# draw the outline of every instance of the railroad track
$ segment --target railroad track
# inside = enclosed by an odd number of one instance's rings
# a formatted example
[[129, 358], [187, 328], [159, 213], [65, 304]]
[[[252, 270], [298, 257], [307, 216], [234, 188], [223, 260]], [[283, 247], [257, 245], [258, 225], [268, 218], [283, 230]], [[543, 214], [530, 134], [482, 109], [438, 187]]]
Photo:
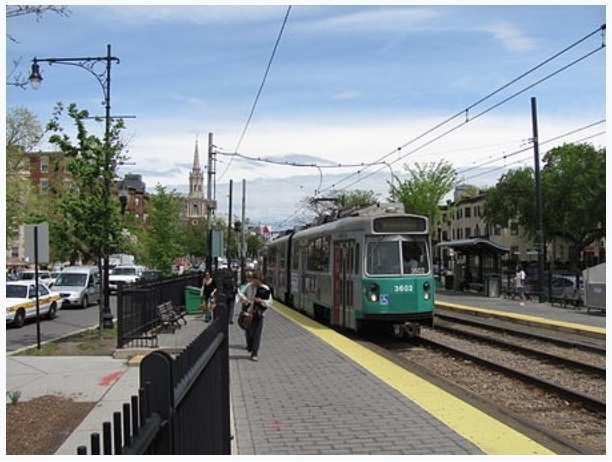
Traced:
[[557, 345], [566, 348], [573, 348], [577, 350], [586, 351], [605, 356], [606, 352], [606, 340], [604, 336], [591, 337], [582, 335], [575, 335], [561, 330], [555, 331], [541, 327], [537, 327], [530, 323], [520, 324], [515, 321], [496, 318], [483, 318], [475, 315], [458, 313], [454, 310], [442, 308], [437, 308], [435, 314], [435, 322], [436, 328], [441, 327], [448, 329], [448, 325], [470, 326], [474, 328], [481, 328], [488, 332], [495, 332], [521, 339], [533, 339], [540, 340], [550, 345]]
[[516, 425], [535, 435], [534, 439], [542, 440], [545, 445], [553, 441], [561, 446], [555, 450], [561, 454], [606, 454], [605, 398], [605, 350], [590, 340], [584, 342], [569, 335], [534, 332], [532, 336], [524, 326], [505, 326], [503, 335], [497, 326], [492, 333], [486, 321], [477, 320], [478, 326], [446, 321], [437, 323], [434, 329], [422, 329], [420, 341], [411, 343], [373, 341], [393, 355], [397, 356], [406, 367], [428, 378], [435, 377], [435, 382], [443, 388], [447, 386], [456, 393], [472, 394], [466, 399], [475, 399], [502, 412]]
[[[462, 358], [509, 376], [519, 379], [526, 383], [574, 402], [580, 403], [585, 407], [595, 412], [605, 413], [606, 409], [605, 399], [589, 395], [588, 393], [557, 383], [552, 380], [541, 377], [541, 371], [535, 373], [506, 365], [503, 360], [489, 359], [481, 356], [477, 353], [449, 345], [443, 341], [427, 338], [426, 332], [421, 338], [421, 343], [431, 348], [437, 349], [451, 355]], [[493, 345], [510, 347], [522, 355], [529, 355], [537, 358], [537, 361], [543, 360], [552, 361], [559, 364], [561, 368], [570, 366], [574, 371], [562, 371], [568, 373], [587, 373], [593, 375], [594, 379], [591, 383], [605, 391], [605, 368], [601, 368], [569, 359], [519, 346], [497, 340], [488, 339]], [[475, 337], [481, 340], [486, 338], [482, 336]]]

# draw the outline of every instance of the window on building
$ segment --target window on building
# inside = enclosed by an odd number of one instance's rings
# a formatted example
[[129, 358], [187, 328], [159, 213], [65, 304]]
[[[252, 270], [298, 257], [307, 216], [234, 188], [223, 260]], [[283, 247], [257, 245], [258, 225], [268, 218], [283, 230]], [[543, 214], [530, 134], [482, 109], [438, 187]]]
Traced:
[[41, 179], [39, 185], [41, 191], [45, 191], [45, 192], [49, 190], [49, 183], [48, 179]]
[[11, 257], [14, 258], [18, 258], [19, 256], [19, 247], [17, 246], [12, 246], [11, 249]]
[[501, 236], [501, 232], [502, 230], [501, 226], [497, 225], [495, 225], [494, 228], [494, 235], [497, 236]]
[[465, 230], [465, 238], [467, 239], [471, 237], [471, 229], [470, 227], [466, 227]]
[[134, 198], [135, 206], [138, 206], [136, 207], [140, 206], [140, 199], [139, 197], [136, 197]]
[[471, 216], [471, 208], [469, 207], [465, 207], [465, 216], [466, 218], [470, 218]]
[[43, 173], [48, 173], [49, 169], [49, 161], [48, 157], [41, 157], [40, 160], [40, 171]]
[[511, 235], [518, 235], [518, 223], [511, 223], [510, 228]]

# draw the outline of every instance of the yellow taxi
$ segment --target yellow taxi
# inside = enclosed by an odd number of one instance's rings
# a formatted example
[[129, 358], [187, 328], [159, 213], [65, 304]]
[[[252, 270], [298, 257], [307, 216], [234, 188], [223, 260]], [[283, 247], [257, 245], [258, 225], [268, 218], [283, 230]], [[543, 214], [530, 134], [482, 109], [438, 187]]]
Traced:
[[48, 319], [53, 319], [57, 316], [57, 312], [61, 307], [61, 298], [59, 294], [51, 291], [47, 286], [42, 283], [35, 284], [33, 280], [6, 281], [6, 324], [18, 327], [22, 327], [28, 318], [35, 318], [37, 314], [36, 305], [36, 290], [38, 287], [39, 307], [40, 315]]

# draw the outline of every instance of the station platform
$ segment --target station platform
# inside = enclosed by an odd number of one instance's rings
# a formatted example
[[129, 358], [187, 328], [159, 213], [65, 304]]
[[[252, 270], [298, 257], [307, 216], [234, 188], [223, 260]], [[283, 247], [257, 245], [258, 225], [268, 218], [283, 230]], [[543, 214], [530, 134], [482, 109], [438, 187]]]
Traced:
[[230, 376], [237, 454], [345, 455], [400, 454], [423, 455], [500, 455], [553, 454], [550, 450], [488, 415], [398, 366], [387, 359], [290, 309], [275, 302], [275, 308], [266, 313], [258, 362], [252, 362], [245, 348], [244, 334], [236, 324], [230, 325]]
[[[266, 312], [258, 362], [251, 362], [244, 336], [236, 321], [229, 325], [230, 388], [232, 411], [232, 455], [495, 455], [554, 454], [551, 450], [496, 419], [359, 344], [279, 303]], [[76, 378], [69, 395], [84, 401], [97, 401], [97, 405], [55, 454], [74, 455], [78, 445], [87, 443], [91, 432], [100, 431], [102, 423], [138, 390], [138, 363], [114, 358], [64, 358], [7, 356], [7, 390], [21, 389], [25, 400], [45, 394], [63, 394], [71, 376]], [[605, 333], [606, 320], [605, 315], [530, 301], [521, 307], [518, 301], [441, 290], [437, 294], [437, 304], [499, 311], [528, 317], [550, 323], [564, 323]], [[188, 316], [188, 324], [172, 334], [160, 336], [160, 346], [178, 351], [187, 345], [209, 325], [194, 316]], [[76, 379], [83, 376], [84, 360], [91, 371], [91, 385]], [[91, 388], [91, 394], [77, 389], [79, 384]]]
[[569, 327], [579, 330], [589, 331], [605, 335], [606, 321], [605, 311], [597, 310], [588, 310], [584, 307], [565, 307], [535, 300], [528, 300], [522, 305], [515, 299], [500, 297], [489, 297], [468, 292], [444, 290], [436, 290], [436, 305], [440, 307], [467, 307], [484, 309], [518, 317], [535, 322], [539, 322], [550, 325], [556, 325]]

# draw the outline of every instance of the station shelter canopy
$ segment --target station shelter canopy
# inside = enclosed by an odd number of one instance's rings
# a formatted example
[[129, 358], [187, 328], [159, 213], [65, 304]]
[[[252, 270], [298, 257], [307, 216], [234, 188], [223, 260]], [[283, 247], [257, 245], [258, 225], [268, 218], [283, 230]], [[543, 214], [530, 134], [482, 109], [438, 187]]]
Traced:
[[485, 238], [479, 237], [446, 241], [441, 242], [436, 245], [439, 247], [448, 247], [467, 255], [478, 255], [482, 256], [487, 255], [498, 257], [510, 251], [510, 249], [495, 243]]

